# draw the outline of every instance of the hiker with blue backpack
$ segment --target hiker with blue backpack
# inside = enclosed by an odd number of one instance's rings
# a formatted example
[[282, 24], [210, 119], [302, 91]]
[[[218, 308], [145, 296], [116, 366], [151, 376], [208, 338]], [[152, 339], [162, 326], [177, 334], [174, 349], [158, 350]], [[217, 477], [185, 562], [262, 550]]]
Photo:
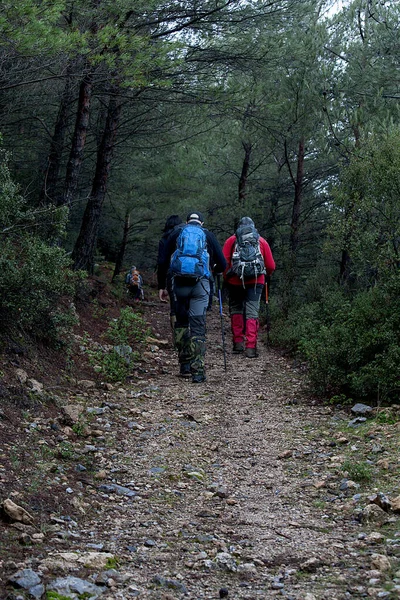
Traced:
[[206, 316], [210, 292], [210, 282], [213, 278], [213, 273], [222, 273], [227, 265], [220, 245], [213, 233], [203, 227], [204, 219], [200, 212], [192, 212], [187, 215], [186, 225], [177, 227], [172, 232], [168, 238], [165, 247], [164, 256], [159, 256], [158, 273], [159, 297], [162, 302], [168, 299], [167, 276], [171, 278], [176, 315], [175, 330], [175, 341], [178, 352], [180, 368], [180, 377], [191, 378], [193, 383], [201, 383], [206, 381], [205, 366], [206, 340]]
[[266, 276], [270, 276], [275, 269], [275, 264], [270, 247], [267, 241], [259, 235], [253, 221], [250, 217], [244, 217], [240, 220], [236, 233], [227, 239], [223, 247], [223, 253], [227, 262], [227, 267], [224, 273], [224, 279], [229, 295], [229, 308], [233, 341], [233, 354], [243, 354], [248, 358], [257, 358], [257, 343], [259, 324], [259, 310], [261, 297], [266, 280]]

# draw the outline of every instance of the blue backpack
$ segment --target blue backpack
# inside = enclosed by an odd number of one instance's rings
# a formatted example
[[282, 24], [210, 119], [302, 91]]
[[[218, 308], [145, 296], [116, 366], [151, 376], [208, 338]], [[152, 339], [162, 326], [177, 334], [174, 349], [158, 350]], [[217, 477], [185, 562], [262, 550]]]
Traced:
[[205, 233], [201, 226], [190, 224], [183, 227], [177, 239], [177, 248], [171, 258], [170, 269], [174, 277], [178, 276], [198, 279], [204, 277], [210, 278], [209, 261], [209, 254], [207, 250], [207, 242]]

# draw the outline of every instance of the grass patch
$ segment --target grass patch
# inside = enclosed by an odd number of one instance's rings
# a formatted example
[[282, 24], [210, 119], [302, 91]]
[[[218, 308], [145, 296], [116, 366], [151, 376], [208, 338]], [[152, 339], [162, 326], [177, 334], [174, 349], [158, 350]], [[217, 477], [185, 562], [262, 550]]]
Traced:
[[119, 564], [118, 559], [115, 557], [109, 557], [107, 561], [105, 567], [107, 569], [114, 569], [118, 568]]
[[371, 481], [373, 476], [373, 472], [372, 468], [369, 464], [364, 461], [360, 461], [358, 462], [354, 460], [346, 460], [342, 466], [342, 470], [348, 472], [350, 479], [355, 481], [362, 482]]
[[83, 437], [85, 434], [86, 428], [85, 424], [81, 421], [78, 422], [73, 424], [72, 427], [73, 432], [79, 437]]
[[73, 460], [76, 456], [75, 450], [72, 444], [66, 441], [64, 441], [59, 444], [58, 451], [58, 457], [64, 460]]
[[387, 409], [380, 409], [375, 418], [375, 421], [380, 424], [387, 424], [389, 425], [398, 423], [400, 420], [400, 414], [396, 412], [389, 408], [385, 408]]
[[70, 598], [71, 597], [62, 595], [55, 591], [53, 591], [51, 590], [46, 592], [46, 600], [70, 600]]

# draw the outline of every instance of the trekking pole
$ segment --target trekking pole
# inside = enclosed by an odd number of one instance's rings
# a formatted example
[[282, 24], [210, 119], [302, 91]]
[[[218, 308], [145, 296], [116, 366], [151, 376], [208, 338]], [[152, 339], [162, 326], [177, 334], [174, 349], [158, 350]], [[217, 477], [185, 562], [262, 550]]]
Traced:
[[269, 295], [270, 279], [270, 275], [266, 275], [265, 290], [265, 295], [266, 311], [266, 315], [267, 337], [267, 348], [270, 344], [270, 324], [269, 303]]
[[225, 372], [227, 370], [226, 355], [225, 332], [223, 316], [222, 307], [222, 302], [221, 281], [220, 274], [217, 274], [218, 290], [219, 304], [219, 308], [221, 320], [222, 342], [223, 349], [224, 363], [224, 368]]

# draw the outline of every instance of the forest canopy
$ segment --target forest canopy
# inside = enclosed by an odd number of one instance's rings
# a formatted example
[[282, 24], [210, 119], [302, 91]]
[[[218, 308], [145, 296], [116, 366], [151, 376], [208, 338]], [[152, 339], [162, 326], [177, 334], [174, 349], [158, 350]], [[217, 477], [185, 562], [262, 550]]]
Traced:
[[[0, 133], [2, 137], [0, 200], [2, 322], [6, 331], [17, 313], [23, 315], [20, 325], [27, 334], [40, 335], [41, 323], [50, 305], [54, 308], [52, 339], [62, 339], [73, 320], [69, 299], [73, 299], [73, 283], [82, 272], [92, 273], [98, 257], [123, 265], [132, 262], [149, 271], [155, 267], [158, 241], [167, 215], [199, 210], [206, 216], [206, 224], [223, 243], [243, 215], [250, 215], [271, 246], [278, 267], [271, 284], [271, 338], [276, 347], [288, 349], [306, 360], [314, 387], [323, 393], [392, 400], [399, 397], [399, 249], [400, 133], [399, 2], [366, 0], [335, 2], [328, 0], [189, 0], [185, 1], [135, 0], [58, 1], [22, 0], [18, 3], [4, 2], [0, 20]], [[22, 295], [17, 292], [28, 278], [35, 283]]]

